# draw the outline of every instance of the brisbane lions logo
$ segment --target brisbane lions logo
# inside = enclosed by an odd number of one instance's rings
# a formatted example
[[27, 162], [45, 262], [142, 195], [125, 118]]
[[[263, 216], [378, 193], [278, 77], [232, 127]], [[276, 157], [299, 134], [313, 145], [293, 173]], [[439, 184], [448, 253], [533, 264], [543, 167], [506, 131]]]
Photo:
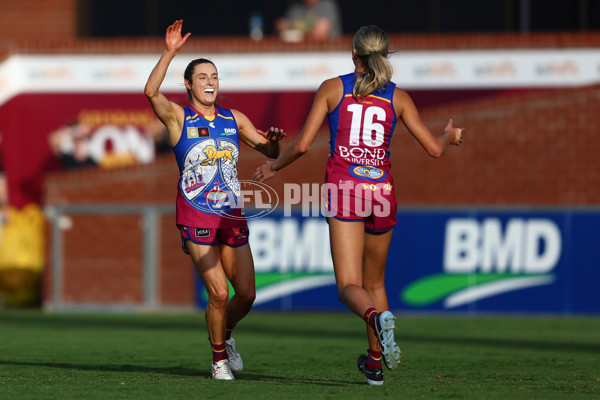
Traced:
[[224, 149], [218, 150], [215, 146], [209, 145], [202, 151], [206, 155], [206, 159], [202, 161], [200, 165], [204, 166], [211, 165], [215, 165], [216, 162], [219, 161], [222, 163], [227, 162], [228, 159], [233, 163], [234, 161], [232, 155], [233, 148], [229, 147]]

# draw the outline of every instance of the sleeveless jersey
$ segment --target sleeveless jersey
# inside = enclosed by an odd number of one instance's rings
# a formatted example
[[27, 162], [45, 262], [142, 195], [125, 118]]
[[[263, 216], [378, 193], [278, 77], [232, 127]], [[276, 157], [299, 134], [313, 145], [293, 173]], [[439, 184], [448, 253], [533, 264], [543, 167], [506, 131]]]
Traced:
[[389, 148], [391, 136], [394, 130], [397, 120], [392, 100], [396, 85], [392, 81], [389, 86], [357, 101], [352, 95], [352, 91], [357, 73], [351, 73], [340, 77], [343, 83], [344, 95], [337, 107], [328, 116], [330, 135], [330, 155], [327, 163], [326, 176], [325, 182], [337, 185], [349, 184], [354, 187], [359, 184], [363, 187], [383, 186], [393, 191], [393, 180], [390, 174]]
[[237, 226], [246, 221], [242, 210], [239, 206], [240, 186], [237, 176], [237, 167], [239, 151], [239, 136], [238, 127], [231, 110], [216, 107], [214, 116], [206, 117], [191, 107], [186, 107], [182, 135], [173, 149], [180, 173], [176, 205], [176, 224], [204, 228], [227, 228]]

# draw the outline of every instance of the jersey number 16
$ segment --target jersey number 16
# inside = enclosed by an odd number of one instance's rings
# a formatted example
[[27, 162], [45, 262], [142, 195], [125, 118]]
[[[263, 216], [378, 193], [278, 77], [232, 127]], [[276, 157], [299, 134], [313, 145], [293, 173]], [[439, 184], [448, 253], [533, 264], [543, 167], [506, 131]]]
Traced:
[[[352, 104], [348, 106], [348, 111], [352, 113], [352, 117], [350, 135], [350, 146], [360, 146], [361, 132], [362, 134], [362, 142], [369, 147], [376, 147], [381, 146], [384, 142], [384, 127], [382, 124], [374, 121], [385, 121], [386, 117], [386, 113], [383, 108], [375, 106], [365, 106], [361, 104]], [[363, 115], [363, 108], [364, 110], [364, 118]]]

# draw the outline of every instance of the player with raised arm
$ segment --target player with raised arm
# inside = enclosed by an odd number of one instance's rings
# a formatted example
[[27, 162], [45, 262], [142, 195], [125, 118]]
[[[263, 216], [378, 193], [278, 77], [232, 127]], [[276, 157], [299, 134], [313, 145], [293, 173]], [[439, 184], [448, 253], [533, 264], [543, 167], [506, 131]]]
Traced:
[[[231, 332], [236, 325], [250, 310], [256, 295], [253, 258], [248, 242], [249, 230], [240, 203], [240, 184], [237, 177], [237, 164], [239, 152], [239, 140], [272, 159], [279, 155], [280, 141], [285, 135], [281, 129], [270, 128], [268, 132], [257, 130], [248, 118], [240, 111], [218, 107], [219, 79], [217, 69], [211, 61], [201, 58], [191, 61], [185, 70], [184, 79], [189, 104], [186, 108], [168, 99], [159, 91], [170, 63], [191, 34], [182, 35], [182, 19], [167, 28], [165, 40], [166, 48], [150, 75], [145, 87], [145, 92], [154, 112], [166, 127], [180, 172], [176, 202], [176, 222], [181, 234], [183, 250], [190, 256], [208, 294], [208, 302], [205, 312], [208, 334], [213, 354], [212, 375], [214, 379], [235, 379], [231, 371], [240, 371], [244, 366]], [[229, 279], [236, 294], [229, 300]]]

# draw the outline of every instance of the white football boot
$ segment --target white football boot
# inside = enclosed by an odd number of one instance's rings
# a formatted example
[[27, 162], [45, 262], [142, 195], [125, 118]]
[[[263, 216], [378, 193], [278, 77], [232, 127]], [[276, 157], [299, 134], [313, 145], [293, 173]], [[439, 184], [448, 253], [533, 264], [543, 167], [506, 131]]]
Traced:
[[228, 364], [228, 360], [224, 359], [212, 364], [212, 371], [213, 379], [218, 380], [234, 380], [235, 378], [232, 373], [230, 369]]
[[395, 316], [389, 311], [385, 311], [377, 315], [375, 323], [376, 330], [375, 328], [376, 335], [381, 346], [384, 364], [385, 364], [387, 368], [392, 369], [396, 368], [400, 363], [401, 352], [399, 347], [395, 342], [394, 338], [395, 326]]
[[229, 366], [232, 371], [237, 372], [241, 371], [243, 368], [243, 362], [240, 354], [237, 350], [236, 346], [235, 341], [233, 337], [225, 342], [226, 346], [226, 350], [229, 360]]

